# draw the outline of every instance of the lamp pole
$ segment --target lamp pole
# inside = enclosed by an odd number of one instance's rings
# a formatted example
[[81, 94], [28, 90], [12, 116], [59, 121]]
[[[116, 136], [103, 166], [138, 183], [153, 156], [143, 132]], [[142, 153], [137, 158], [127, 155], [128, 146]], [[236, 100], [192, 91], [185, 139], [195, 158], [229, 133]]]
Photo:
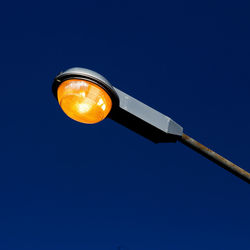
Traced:
[[96, 72], [82, 68], [72, 68], [59, 74], [55, 79], [52, 86], [52, 90], [60, 105], [63, 110], [68, 116], [77, 121], [84, 123], [96, 123], [107, 117], [143, 136], [155, 143], [166, 142], [175, 142], [179, 141], [190, 148], [202, 155], [246, 182], [250, 184], [250, 173], [249, 173], [195, 140], [183, 133], [183, 128], [171, 118], [159, 112], [111, 85], [106, 78]]
[[203, 145], [189, 136], [183, 133], [181, 137], [180, 136], [178, 140], [190, 148], [212, 161], [226, 170], [250, 184], [250, 173], [249, 173], [235, 164], [218, 154], [212, 150]]

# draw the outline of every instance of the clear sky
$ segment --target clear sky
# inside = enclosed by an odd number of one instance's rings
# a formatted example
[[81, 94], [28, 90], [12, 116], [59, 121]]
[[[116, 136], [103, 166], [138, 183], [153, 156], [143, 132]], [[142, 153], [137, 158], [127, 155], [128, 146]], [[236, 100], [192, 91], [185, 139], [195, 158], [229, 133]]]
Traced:
[[249, 1], [85, 1], [6, 1], [1, 4], [1, 84], [0, 203], [0, 249], [40, 250], [116, 250], [119, 245], [124, 250], [173, 250], [248, 249], [250, 244], [250, 192], [249, 185], [179, 143], [173, 144], [155, 144], [108, 119], [96, 125], [84, 125], [67, 118], [60, 108], [52, 94], [51, 87], [54, 78], [59, 72], [75, 66], [90, 68], [102, 74], [116, 87], [172, 118], [184, 127], [185, 132], [250, 172], [250, 124], [249, 112], [250, 106], [250, 10]]

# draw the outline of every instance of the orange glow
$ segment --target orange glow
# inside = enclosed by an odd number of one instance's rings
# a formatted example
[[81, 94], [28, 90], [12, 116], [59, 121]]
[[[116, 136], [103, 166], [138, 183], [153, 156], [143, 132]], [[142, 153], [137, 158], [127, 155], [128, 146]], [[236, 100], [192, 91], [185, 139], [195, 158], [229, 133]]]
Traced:
[[107, 93], [100, 87], [89, 81], [77, 79], [71, 79], [63, 82], [58, 88], [57, 93], [58, 97], [58, 101], [62, 109], [66, 114], [68, 116], [74, 120], [83, 123], [91, 124], [100, 122], [107, 116], [111, 109], [112, 105], [111, 99]]

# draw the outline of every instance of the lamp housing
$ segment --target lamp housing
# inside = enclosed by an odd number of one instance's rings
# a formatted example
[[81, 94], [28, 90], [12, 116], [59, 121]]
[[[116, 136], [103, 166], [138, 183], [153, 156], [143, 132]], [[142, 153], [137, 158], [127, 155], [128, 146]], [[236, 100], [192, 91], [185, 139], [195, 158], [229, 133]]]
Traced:
[[[85, 81], [98, 87], [106, 93], [112, 102], [111, 109], [107, 116], [111, 119], [119, 123], [150, 140], [156, 143], [163, 142], [175, 142], [183, 135], [183, 128], [169, 117], [148, 106], [111, 85], [107, 79], [101, 75], [91, 70], [83, 68], [72, 68], [59, 74], [54, 80], [52, 87], [52, 91], [58, 102], [60, 86], [67, 81], [73, 80]], [[85, 112], [89, 108], [83, 105], [79, 110]], [[84, 123], [86, 122], [69, 115], [73, 119]], [[102, 116], [98, 121], [100, 121], [106, 117]], [[91, 121], [85, 123], [96, 123]]]

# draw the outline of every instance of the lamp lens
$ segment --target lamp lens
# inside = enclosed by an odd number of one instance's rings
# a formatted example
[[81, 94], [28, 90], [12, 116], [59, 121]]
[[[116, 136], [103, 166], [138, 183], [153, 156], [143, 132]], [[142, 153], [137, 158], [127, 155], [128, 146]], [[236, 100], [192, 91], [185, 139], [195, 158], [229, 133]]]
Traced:
[[68, 116], [74, 120], [83, 123], [91, 124], [100, 122], [107, 116], [110, 111], [112, 106], [112, 102], [110, 97], [105, 91], [105, 90], [90, 81], [77, 79], [70, 79], [72, 80], [67, 80], [60, 84], [57, 91], [58, 101], [62, 109], [66, 114]]

